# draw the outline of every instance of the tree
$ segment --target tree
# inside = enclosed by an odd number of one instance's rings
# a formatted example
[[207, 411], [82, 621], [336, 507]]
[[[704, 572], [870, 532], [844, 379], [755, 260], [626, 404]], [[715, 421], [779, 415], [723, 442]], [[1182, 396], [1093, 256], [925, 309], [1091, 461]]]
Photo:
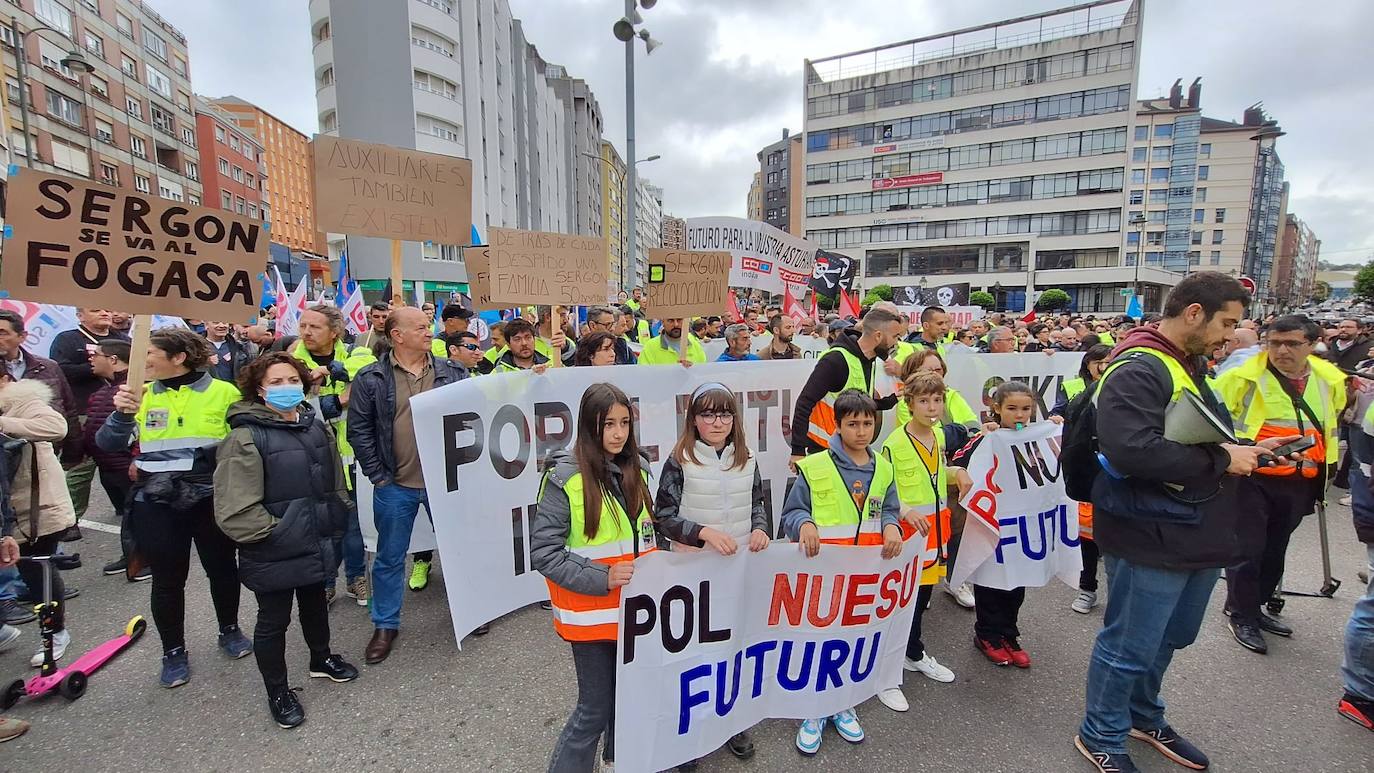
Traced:
[[1354, 280], [1353, 294], [1357, 300], [1374, 301], [1374, 263], [1366, 265], [1359, 270]]
[[1312, 300], [1320, 303], [1325, 301], [1330, 297], [1331, 291], [1330, 285], [1324, 281], [1317, 281], [1314, 286], [1312, 293]]
[[1051, 311], [1064, 309], [1071, 305], [1072, 301], [1069, 295], [1061, 289], [1055, 288], [1050, 288], [1042, 293], [1035, 304], [1035, 309], [1045, 311]]
[[891, 285], [887, 284], [878, 284], [869, 289], [862, 301], [861, 304], [866, 307], [881, 301], [891, 301], [893, 297], [893, 289]]
[[996, 300], [991, 293], [984, 291], [973, 291], [969, 297], [969, 304], [988, 310], [994, 308], [996, 304]]
[[836, 295], [832, 296], [817, 294], [817, 305], [819, 309], [827, 311], [832, 311], [838, 306], [839, 300], [838, 292]]

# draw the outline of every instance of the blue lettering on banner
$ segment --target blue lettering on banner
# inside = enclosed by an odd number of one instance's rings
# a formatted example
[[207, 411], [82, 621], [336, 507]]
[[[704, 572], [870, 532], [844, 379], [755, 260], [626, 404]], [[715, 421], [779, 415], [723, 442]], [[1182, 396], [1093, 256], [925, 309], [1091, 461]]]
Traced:
[[[1019, 544], [1023, 555], [1034, 562], [1043, 560], [1060, 545], [1069, 548], [1077, 548], [1081, 543], [1077, 536], [1069, 537], [1068, 506], [1062, 504], [1036, 515], [1026, 515], [999, 519], [1000, 538], [995, 551], [995, 559], [998, 564], [1005, 564], [1003, 549], [1005, 545]], [[1038, 537], [1032, 540], [1031, 529], [1037, 527]], [[1015, 526], [1013, 533], [1008, 531], [1007, 526]]]
[[[881, 645], [882, 632], [877, 631], [871, 637], [861, 636], [854, 640], [834, 639], [801, 642], [770, 640], [760, 641], [734, 653], [733, 658], [720, 660], [713, 664], [698, 664], [679, 675], [679, 711], [678, 736], [686, 735], [690, 730], [693, 709], [712, 703], [717, 717], [725, 717], [733, 710], [741, 697], [740, 687], [745, 666], [752, 670], [751, 689], [745, 699], [754, 701], [763, 695], [765, 677], [773, 677], [771, 682], [789, 691], [813, 690], [817, 693], [845, 686], [846, 664], [850, 685], [864, 682], [873, 675]], [[802, 653], [797, 663], [793, 663], [793, 650], [798, 644], [802, 644]], [[778, 649], [776, 661], [770, 664], [767, 655]], [[710, 687], [714, 682], [714, 696]]]

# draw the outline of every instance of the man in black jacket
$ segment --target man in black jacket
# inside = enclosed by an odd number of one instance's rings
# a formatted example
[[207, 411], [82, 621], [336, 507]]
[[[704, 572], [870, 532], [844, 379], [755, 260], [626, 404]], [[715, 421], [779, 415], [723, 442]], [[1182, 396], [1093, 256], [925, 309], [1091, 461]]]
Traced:
[[[1362, 598], [1357, 600], [1345, 630], [1345, 654], [1342, 666], [1344, 693], [1338, 704], [1338, 713], [1369, 729], [1374, 731], [1374, 583], [1369, 583]], [[1371, 488], [1368, 472], [1374, 459], [1374, 410], [1364, 416], [1354, 431], [1351, 447], [1356, 463], [1351, 470], [1352, 513], [1357, 538], [1365, 545], [1369, 566], [1366, 572], [1374, 572], [1374, 492]]]
[[1159, 690], [1174, 652], [1194, 642], [1221, 569], [1240, 557], [1237, 536], [1243, 514], [1236, 509], [1233, 475], [1248, 475], [1257, 467], [1261, 453], [1293, 438], [1273, 438], [1255, 446], [1221, 443], [1187, 445], [1164, 438], [1164, 416], [1172, 409], [1185, 409], [1183, 390], [1195, 392], [1224, 423], [1230, 417], [1205, 381], [1203, 356], [1222, 344], [1242, 317], [1250, 296], [1234, 278], [1215, 272], [1198, 272], [1181, 281], [1166, 299], [1165, 316], [1158, 328], [1143, 327], [1132, 331], [1116, 348], [1117, 359], [1102, 378], [1095, 398], [1099, 451], [1106, 460], [1093, 485], [1094, 537], [1106, 561], [1109, 595], [1103, 626], [1096, 640], [1088, 669], [1086, 715], [1074, 745], [1101, 771], [1137, 771], [1124, 747], [1127, 736], [1146, 742], [1173, 761], [1193, 769], [1206, 769], [1208, 757], [1167, 725]]
[[[1336, 328], [1336, 334], [1330, 341], [1325, 357], [1339, 367], [1346, 370], [1357, 370], [1360, 363], [1369, 358], [1369, 351], [1374, 342], [1361, 334], [1360, 322], [1354, 318], [1341, 319]], [[1342, 422], [1340, 429], [1340, 439], [1347, 441], [1347, 449], [1343, 455], [1332, 484], [1339, 488], [1349, 488], [1349, 474], [1352, 456], [1349, 449], [1354, 435], [1360, 432], [1360, 417], [1356, 416], [1349, 422]], [[1350, 497], [1343, 497], [1340, 504], [1350, 505]]]
[[373, 590], [371, 615], [376, 629], [365, 650], [365, 662], [376, 665], [387, 658], [398, 632], [403, 593], [405, 560], [416, 515], [422, 504], [430, 512], [410, 405], [411, 397], [468, 377], [466, 369], [444, 357], [435, 357], [431, 351], [433, 336], [428, 316], [413, 307], [399, 307], [390, 313], [383, 329], [391, 348], [377, 362], [363, 368], [354, 378], [348, 408], [347, 436], [360, 471], [373, 483], [373, 516], [377, 531], [377, 551], [372, 570]]

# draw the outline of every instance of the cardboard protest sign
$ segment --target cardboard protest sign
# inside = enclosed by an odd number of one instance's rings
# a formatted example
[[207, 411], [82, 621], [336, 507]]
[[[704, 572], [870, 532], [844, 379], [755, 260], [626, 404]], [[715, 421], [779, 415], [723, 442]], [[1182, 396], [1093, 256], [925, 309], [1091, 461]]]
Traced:
[[902, 682], [904, 654], [920, 584], [923, 539], [910, 539], [898, 557], [883, 561], [880, 547], [824, 545], [815, 558], [805, 558], [794, 544], [775, 543], [758, 554], [742, 549], [733, 555], [657, 551], [636, 559], [632, 582], [622, 588], [616, 683], [616, 764], [626, 770], [672, 770], [673, 766], [708, 755], [734, 735], [767, 718], [801, 719], [831, 716]]
[[10, 297], [36, 303], [119, 309], [134, 314], [157, 314], [246, 323], [257, 316], [263, 285], [262, 276], [269, 260], [267, 224], [250, 218], [56, 174], [26, 169], [9, 179], [7, 221], [14, 231], [5, 246], [5, 259], [0, 270], [0, 286]]
[[725, 251], [690, 251], [663, 249], [649, 249], [649, 285], [644, 307], [646, 316], [655, 319], [687, 318], [697, 316], [725, 314], [732, 257]]
[[468, 159], [340, 138], [321, 134], [312, 141], [315, 186], [317, 230], [406, 241], [431, 241], [443, 245], [469, 246], [472, 229], [472, 165]]
[[491, 301], [490, 256], [490, 246], [467, 248], [463, 253], [468, 276], [472, 309], [476, 311], [488, 311], [509, 308], [510, 304], [502, 305]]
[[975, 485], [961, 501], [969, 515], [950, 583], [954, 586], [967, 581], [993, 588], [1042, 587], [1056, 577], [1071, 587], [1076, 587], [1082, 567], [1078, 529], [1077, 503], [1069, 499], [1065, 492], [1059, 455], [1062, 426], [1048, 421], [1034, 423], [1021, 430], [1001, 429], [986, 435], [971, 455], [967, 470]]
[[609, 262], [605, 238], [499, 228], [489, 228], [489, 261], [491, 301], [505, 306], [528, 305], [570, 306], [602, 304], [605, 300]]

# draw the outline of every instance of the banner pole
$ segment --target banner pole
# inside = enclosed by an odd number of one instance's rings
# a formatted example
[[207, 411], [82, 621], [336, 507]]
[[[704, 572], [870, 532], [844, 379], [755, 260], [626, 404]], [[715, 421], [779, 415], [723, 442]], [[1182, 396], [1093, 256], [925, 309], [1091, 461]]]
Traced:
[[393, 307], [404, 305], [403, 277], [402, 246], [401, 240], [392, 239], [391, 244], [391, 274], [393, 297], [387, 300], [391, 302]]
[[[550, 330], [549, 334], [551, 340], [555, 326], [561, 330], [563, 326], [562, 324], [565, 311], [565, 307], [561, 306], [554, 306], [550, 308], [549, 322]], [[562, 350], [560, 349], [552, 352], [550, 367], [558, 368], [563, 367], [562, 356]]]
[[152, 316], [145, 314], [137, 314], [134, 319], [128, 371], [126, 384], [137, 394], [142, 388], [145, 378], [147, 351], [150, 345], [150, 339], [152, 323]]

